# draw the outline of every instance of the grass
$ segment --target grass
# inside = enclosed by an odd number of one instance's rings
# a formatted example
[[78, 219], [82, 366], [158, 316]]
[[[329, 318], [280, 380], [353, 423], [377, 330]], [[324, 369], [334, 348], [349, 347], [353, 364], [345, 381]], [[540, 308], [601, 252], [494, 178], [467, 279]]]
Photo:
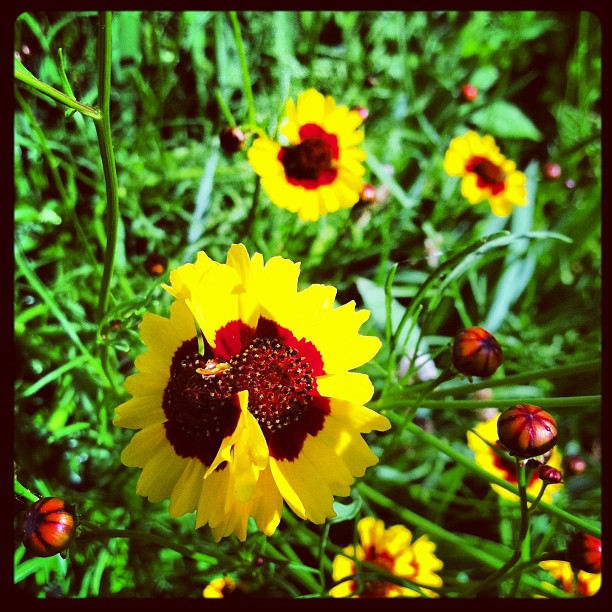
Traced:
[[[15, 220], [14, 319], [16, 358], [14, 395], [15, 525], [15, 590], [29, 597], [199, 597], [212, 578], [230, 574], [249, 587], [250, 597], [327, 597], [334, 555], [353, 540], [357, 519], [370, 515], [430, 536], [443, 563], [441, 597], [457, 598], [469, 593], [497, 597], [569, 596], [536, 561], [546, 552], [562, 550], [575, 530], [601, 535], [601, 29], [595, 14], [555, 12], [142, 12], [22, 12], [14, 23], [14, 44], [19, 56], [14, 122]], [[171, 299], [160, 287], [174, 267], [193, 260], [200, 249], [219, 262], [236, 241], [267, 259], [277, 254], [301, 263], [300, 286], [318, 283], [335, 285], [339, 304], [352, 300], [372, 313], [361, 332], [380, 337], [384, 347], [364, 369], [376, 388], [370, 406], [393, 421], [392, 433], [368, 435], [369, 445], [382, 460], [355, 483], [350, 498], [337, 499], [337, 517], [323, 526], [301, 521], [286, 508], [277, 532], [269, 538], [254, 530], [243, 544], [233, 537], [215, 544], [207, 527], [195, 531], [193, 515], [171, 519], [166, 501], [152, 504], [134, 492], [138, 471], [121, 465], [120, 454], [132, 433], [112, 426], [114, 408], [129, 397], [122, 385], [144, 347], [137, 329], [145, 311], [167, 316]], [[232, 156], [219, 149], [218, 133], [227, 125], [255, 126], [271, 136], [276, 133], [286, 99], [310, 87], [333, 96], [338, 104], [367, 107], [365, 179], [379, 190], [379, 203], [336, 212], [310, 224], [271, 204], [247, 161], [246, 149]], [[484, 582], [515, 550], [521, 508], [500, 498], [490, 487], [495, 478], [477, 465], [465, 437], [488, 406], [503, 408], [519, 402], [538, 404], [555, 416], [559, 430], [557, 447], [564, 457], [580, 455], [588, 467], [580, 475], [567, 472], [553, 504], [542, 503], [532, 518], [523, 568], [490, 585]], [[470, 129], [493, 135], [503, 152], [528, 178], [528, 205], [504, 219], [493, 216], [486, 203], [470, 206], [441, 166], [450, 140]], [[504, 363], [490, 380], [454, 378], [433, 389], [410, 371], [398, 375], [398, 367], [418, 354], [430, 355], [439, 373], [449, 364], [449, 344], [458, 331], [474, 324], [490, 330], [504, 348]], [[92, 529], [83, 528], [66, 557], [34, 558], [21, 545], [20, 519], [27, 505], [39, 494], [67, 498]], [[165, 257], [168, 266], [161, 277], [149, 273], [146, 261], [151, 254]], [[463, 100], [460, 87], [469, 81], [479, 90], [475, 102]], [[99, 81], [100, 47], [108, 43], [108, 72]], [[544, 168], [549, 161], [559, 164], [562, 176], [548, 179]], [[108, 25], [108, 37], [99, 36], [99, 20]], [[65, 95], [44, 95], [43, 84]], [[489, 389], [489, 403], [473, 393]]]

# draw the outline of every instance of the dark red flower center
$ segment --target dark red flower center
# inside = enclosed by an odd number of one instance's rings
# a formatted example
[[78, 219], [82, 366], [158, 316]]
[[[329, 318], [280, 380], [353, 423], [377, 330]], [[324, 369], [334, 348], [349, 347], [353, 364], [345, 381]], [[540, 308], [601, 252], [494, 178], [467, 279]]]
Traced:
[[294, 185], [300, 185], [307, 189], [314, 189], [332, 183], [337, 177], [337, 162], [339, 155], [337, 138], [334, 134], [329, 134], [319, 126], [315, 124], [306, 124], [300, 128], [299, 135], [302, 141], [295, 145], [281, 148], [278, 154], [278, 158], [285, 170], [285, 175], [288, 182]]
[[163, 406], [167, 419], [165, 424], [167, 437], [177, 453], [184, 457], [198, 457], [205, 465], [211, 465], [224, 438], [234, 431], [240, 415], [237, 393], [248, 390], [248, 409], [258, 421], [267, 440], [271, 457], [293, 460], [299, 453], [307, 434], [315, 435], [321, 429], [325, 414], [329, 413], [329, 400], [317, 394], [315, 376], [322, 372], [320, 356], [311, 344], [303, 340], [298, 342], [288, 330], [262, 318], [256, 331], [238, 321], [232, 322], [217, 332], [217, 347], [214, 352], [207, 344], [203, 355], [197, 352], [197, 339], [185, 342], [175, 353], [171, 367], [170, 378], [164, 393]]
[[471, 172], [477, 175], [477, 186], [482, 189], [486, 188], [490, 189], [492, 195], [496, 195], [505, 189], [505, 185], [506, 175], [500, 166], [483, 157], [475, 156], [469, 162], [466, 166], [466, 171]]
[[[386, 550], [378, 551], [373, 545], [365, 550], [365, 561], [377, 566], [386, 571], [392, 573], [395, 563], [395, 559]], [[387, 597], [388, 593], [388, 589], [392, 584], [380, 579], [369, 579], [365, 580], [361, 596], [365, 598]]]

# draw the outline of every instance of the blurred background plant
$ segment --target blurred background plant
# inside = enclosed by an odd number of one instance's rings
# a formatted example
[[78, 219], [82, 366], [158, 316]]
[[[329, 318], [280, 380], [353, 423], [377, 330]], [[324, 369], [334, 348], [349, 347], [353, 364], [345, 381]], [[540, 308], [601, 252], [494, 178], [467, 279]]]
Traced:
[[[355, 518], [369, 514], [429, 536], [443, 564], [441, 596], [455, 597], [487, 577], [512, 553], [519, 506], [499, 497], [476, 467], [465, 433], [486, 417], [482, 409], [504, 409], [517, 402], [538, 404], [556, 417], [560, 454], [582, 461], [581, 471], [565, 467], [563, 485], [553, 504], [530, 518], [533, 557], [562, 548], [576, 528], [598, 534], [601, 508], [601, 29], [594, 13], [536, 12], [142, 12], [113, 13], [108, 116], [117, 170], [119, 213], [109, 304], [100, 313], [100, 293], [108, 234], [108, 194], [94, 121], [15, 80], [15, 371], [14, 456], [17, 481], [37, 495], [66, 498], [87, 526], [64, 557], [35, 558], [24, 551], [20, 523], [29, 493], [21, 489], [15, 503], [15, 581], [17, 590], [32, 597], [198, 597], [213, 579], [233, 575], [242, 596], [327, 597], [333, 556], [355, 540]], [[370, 435], [369, 444], [382, 459], [337, 505], [338, 516], [321, 527], [301, 522], [287, 511], [273, 537], [253, 533], [243, 545], [233, 538], [215, 544], [207, 530], [193, 530], [193, 516], [170, 520], [165, 502], [153, 504], [135, 494], [136, 471], [122, 466], [119, 455], [130, 434], [112, 427], [113, 409], [128, 396], [121, 386], [144, 347], [136, 329], [146, 309], [167, 316], [170, 299], [160, 287], [174, 267], [193, 260], [199, 249], [221, 262], [232, 243], [241, 241], [267, 258], [277, 254], [302, 263], [300, 282], [333, 284], [342, 303], [352, 299], [372, 312], [364, 331], [388, 341], [365, 369], [377, 389], [371, 405], [393, 421], [393, 433]], [[268, 202], [246, 157], [254, 126], [273, 136], [287, 100], [310, 86], [365, 114], [366, 181], [372, 188], [356, 206], [307, 223]], [[16, 67], [93, 109], [98, 108], [98, 13], [25, 12], [14, 23]], [[471, 206], [461, 196], [458, 179], [445, 175], [441, 164], [450, 140], [470, 129], [493, 136], [503, 152], [528, 178], [528, 204], [507, 218], [493, 217], [487, 203]], [[491, 380], [449, 380], [435, 391], [428, 382], [449, 367], [452, 337], [473, 324], [489, 330], [503, 347], [503, 364]], [[501, 585], [487, 585], [478, 595], [570, 596], [537, 564], [512, 592]], [[241, 126], [246, 142], [230, 154], [220, 146], [219, 136], [227, 126]]]

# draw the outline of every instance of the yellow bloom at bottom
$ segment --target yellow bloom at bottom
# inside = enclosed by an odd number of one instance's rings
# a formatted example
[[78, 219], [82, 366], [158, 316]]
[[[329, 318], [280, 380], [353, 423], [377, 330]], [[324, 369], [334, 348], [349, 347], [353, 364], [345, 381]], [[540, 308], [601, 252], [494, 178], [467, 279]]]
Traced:
[[589, 597], [594, 595], [600, 590], [601, 586], [602, 577], [601, 573], [595, 574], [581, 570], [575, 575], [570, 563], [566, 561], [560, 561], [552, 560], [539, 563], [541, 567], [550, 572], [551, 576], [561, 583], [561, 586], [564, 592], [572, 594], [577, 597]]
[[443, 168], [449, 176], [462, 177], [461, 194], [473, 205], [488, 199], [490, 203], [493, 214], [500, 217], [507, 217], [511, 212], [513, 206], [523, 206], [527, 204], [526, 176], [521, 172], [516, 170], [516, 164], [502, 155], [492, 136], [488, 135], [482, 137], [470, 130], [464, 136], [453, 138], [444, 157]]
[[230, 576], [220, 577], [213, 580], [203, 589], [203, 598], [224, 598], [231, 594], [236, 590], [237, 586], [234, 580]]
[[[397, 576], [408, 580], [421, 587], [441, 587], [444, 582], [435, 572], [443, 568], [443, 564], [434, 554], [436, 546], [424, 535], [412, 543], [412, 531], [401, 525], [395, 525], [385, 529], [384, 521], [365, 516], [358, 524], [360, 543], [355, 547], [351, 545], [343, 549], [344, 555], [337, 555], [333, 562], [333, 578], [338, 584], [330, 590], [330, 595], [337, 597], [414, 597], [421, 596], [418, 591], [388, 582], [381, 576], [376, 579], [367, 579], [359, 582], [348, 577], [359, 573], [359, 568], [354, 559], [371, 564]], [[426, 588], [422, 588], [424, 593], [432, 597], [437, 597], [436, 593]], [[370, 568], [362, 567], [361, 572], [371, 572]]]

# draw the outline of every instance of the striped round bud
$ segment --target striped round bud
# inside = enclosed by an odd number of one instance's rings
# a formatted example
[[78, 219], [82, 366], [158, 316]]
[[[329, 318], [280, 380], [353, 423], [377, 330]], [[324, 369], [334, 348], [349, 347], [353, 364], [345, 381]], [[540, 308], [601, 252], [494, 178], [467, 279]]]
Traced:
[[538, 467], [538, 475], [540, 479], [544, 482], [548, 484], [558, 484], [562, 482], [562, 474], [560, 470], [551, 466], [543, 464]]
[[554, 447], [557, 439], [557, 424], [551, 415], [537, 406], [525, 404], [513, 406], [500, 415], [497, 422], [497, 429], [499, 440], [512, 455], [525, 459], [542, 455]]
[[470, 327], [461, 332], [455, 337], [452, 347], [452, 362], [456, 369], [461, 373], [467, 376], [490, 377], [502, 363], [502, 351], [500, 345], [491, 333], [480, 327]]
[[31, 506], [25, 516], [23, 523], [23, 543], [27, 550], [39, 557], [50, 557], [67, 549], [75, 538], [78, 521], [74, 508], [62, 499], [50, 497], [45, 497], [40, 499]]

